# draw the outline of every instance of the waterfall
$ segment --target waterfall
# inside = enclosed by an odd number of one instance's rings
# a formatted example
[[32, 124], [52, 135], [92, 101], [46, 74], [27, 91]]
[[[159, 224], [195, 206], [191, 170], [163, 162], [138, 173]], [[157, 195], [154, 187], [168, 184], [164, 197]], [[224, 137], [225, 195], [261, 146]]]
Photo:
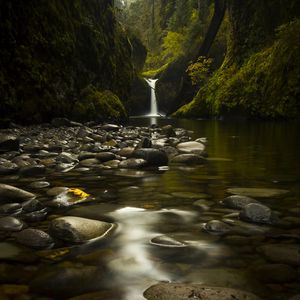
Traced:
[[157, 117], [161, 115], [158, 113], [157, 102], [156, 98], [155, 89], [156, 83], [158, 79], [149, 79], [145, 78], [146, 82], [147, 82], [151, 89], [151, 107], [150, 114], [147, 116], [153, 117]]

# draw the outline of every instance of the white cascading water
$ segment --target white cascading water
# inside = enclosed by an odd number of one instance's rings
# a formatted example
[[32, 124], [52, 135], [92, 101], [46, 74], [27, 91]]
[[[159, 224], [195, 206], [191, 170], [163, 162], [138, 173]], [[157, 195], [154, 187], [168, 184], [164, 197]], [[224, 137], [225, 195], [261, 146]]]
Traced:
[[157, 117], [161, 115], [158, 112], [158, 110], [156, 96], [155, 91], [156, 83], [158, 79], [149, 79], [145, 78], [146, 82], [147, 82], [151, 89], [151, 107], [150, 114], [147, 116], [153, 117]]

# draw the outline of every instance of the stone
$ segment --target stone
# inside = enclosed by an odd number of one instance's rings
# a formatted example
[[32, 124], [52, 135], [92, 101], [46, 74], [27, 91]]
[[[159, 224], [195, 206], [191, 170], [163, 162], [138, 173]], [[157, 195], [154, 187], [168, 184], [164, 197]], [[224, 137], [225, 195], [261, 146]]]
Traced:
[[44, 208], [44, 209], [37, 211], [27, 213], [23, 214], [22, 213], [22, 218], [24, 221], [33, 222], [39, 222], [45, 220], [47, 216], [48, 212], [47, 208]]
[[10, 135], [1, 134], [0, 137], [0, 153], [3, 153], [11, 151], [19, 151], [20, 143], [19, 139], [17, 137]]
[[159, 283], [147, 289], [144, 293], [144, 297], [148, 300], [188, 300], [192, 299], [211, 300], [250, 300], [262, 300], [259, 297], [251, 293], [240, 290], [230, 288], [218, 287], [213, 287], [207, 286], [200, 284], [163, 283]]
[[72, 206], [80, 203], [92, 201], [92, 197], [90, 195], [79, 189], [68, 189], [55, 196], [55, 197], [52, 201], [48, 201], [46, 205], [53, 207], [60, 207], [58, 208]]
[[194, 154], [181, 154], [172, 158], [171, 163], [180, 164], [185, 164], [194, 165], [203, 164], [205, 161], [206, 160], [202, 157], [198, 155]]
[[24, 223], [20, 220], [14, 217], [8, 216], [6, 217], [4, 217], [0, 218], [0, 231], [8, 231], [10, 232], [23, 230], [21, 229], [24, 227]]
[[46, 171], [46, 169], [44, 165], [34, 165], [30, 166], [22, 167], [19, 172], [21, 176], [37, 176], [44, 175]]
[[95, 155], [95, 158], [101, 162], [106, 162], [112, 160], [114, 160], [116, 156], [116, 155], [110, 152], [100, 152]]
[[53, 118], [51, 122], [51, 125], [57, 128], [62, 127], [78, 127], [82, 126], [82, 124], [77, 122], [72, 121], [66, 118]]
[[180, 143], [176, 146], [178, 150], [179, 151], [185, 153], [192, 153], [201, 155], [205, 149], [205, 146], [201, 143], [193, 141], [188, 141], [190, 142], [186, 142]]
[[132, 153], [136, 150], [132, 147], [124, 147], [126, 148], [122, 148], [118, 153], [118, 155], [120, 155], [122, 157], [126, 157], [128, 158], [132, 156]]
[[158, 236], [151, 239], [151, 244], [156, 245], [162, 247], [178, 248], [179, 247], [187, 247], [187, 244], [178, 240], [175, 239], [169, 236], [165, 235], [160, 235], [162, 236]]
[[36, 182], [32, 182], [29, 186], [34, 189], [42, 189], [50, 186], [50, 183], [45, 181], [38, 181]]
[[22, 210], [22, 205], [18, 203], [6, 203], [8, 204], [1, 205], [0, 208], [0, 215], [13, 214], [17, 212], [21, 212]]
[[16, 164], [12, 162], [8, 161], [0, 161], [0, 175], [9, 175], [17, 173], [19, 169], [19, 166]]
[[290, 266], [289, 265], [281, 264], [264, 264], [266, 265], [261, 265], [255, 268], [255, 275], [262, 281], [268, 283], [283, 283], [290, 282], [294, 280], [298, 277], [298, 275], [297, 271]]
[[90, 240], [96, 238], [103, 238], [114, 228], [114, 224], [88, 219], [77, 217], [70, 216], [66, 216], [52, 220], [49, 229], [50, 234], [54, 237], [62, 240], [69, 243], [82, 243]]
[[251, 203], [259, 203], [259, 202], [252, 198], [245, 196], [237, 195], [234, 195], [227, 197], [222, 201], [221, 202], [225, 207], [235, 209], [241, 209], [245, 206]]
[[287, 190], [279, 189], [259, 188], [246, 188], [240, 187], [242, 188], [231, 188], [227, 189], [227, 192], [231, 194], [236, 194], [238, 195], [251, 197], [256, 198], [268, 198], [279, 197], [287, 195], [290, 192]]
[[299, 267], [300, 265], [300, 245], [292, 244], [269, 244], [267, 245], [263, 245], [257, 248], [258, 252], [262, 253], [269, 261], [276, 263], [281, 263]]
[[274, 215], [271, 209], [259, 203], [251, 203], [245, 206], [244, 206], [239, 215], [240, 219], [244, 221], [262, 224], [272, 224], [275, 222]]
[[146, 160], [148, 164], [148, 166], [161, 166], [168, 165], [168, 158], [167, 154], [163, 151], [157, 149], [147, 148], [140, 148], [142, 149], [135, 150], [132, 155], [135, 158], [140, 158]]
[[110, 131], [114, 132], [119, 131], [120, 127], [118, 125], [112, 124], [106, 124], [102, 126], [101, 129], [106, 131]]
[[29, 228], [24, 230], [23, 230], [13, 235], [16, 239], [17, 242], [25, 246], [34, 248], [39, 249], [41, 249], [48, 248], [54, 244], [53, 240], [50, 235], [43, 231], [38, 229]]
[[167, 136], [168, 137], [175, 137], [176, 135], [176, 134], [172, 125], [166, 125], [161, 128], [161, 132], [162, 134]]
[[66, 152], [63, 152], [61, 153], [57, 156], [57, 160], [63, 163], [69, 164], [72, 163], [77, 163], [78, 161], [77, 156], [74, 155], [74, 154]]
[[69, 189], [66, 187], [52, 187], [54, 188], [50, 188], [47, 192], [47, 195], [50, 196], [56, 196], [62, 193], [63, 192], [67, 191]]
[[35, 195], [31, 193], [21, 189], [15, 187], [10, 185], [4, 184], [0, 184], [0, 201], [5, 203], [10, 202], [20, 202], [33, 198], [35, 198]]
[[138, 169], [143, 168], [147, 166], [147, 161], [143, 159], [139, 158], [130, 158], [126, 160], [120, 162], [119, 167], [119, 168], [124, 169]]
[[209, 232], [211, 233], [218, 234], [224, 234], [229, 232], [233, 229], [230, 228], [232, 227], [227, 224], [221, 221], [217, 220], [211, 220], [204, 225], [204, 229]]
[[45, 209], [44, 205], [38, 200], [36, 199], [32, 199], [22, 203], [22, 207], [25, 212], [32, 212], [43, 209], [44, 207]]

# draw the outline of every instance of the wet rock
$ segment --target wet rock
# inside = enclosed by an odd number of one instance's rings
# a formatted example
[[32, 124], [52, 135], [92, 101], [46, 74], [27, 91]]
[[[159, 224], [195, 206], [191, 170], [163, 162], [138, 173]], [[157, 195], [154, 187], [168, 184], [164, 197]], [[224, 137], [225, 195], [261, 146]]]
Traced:
[[276, 263], [281, 263], [295, 266], [299, 266], [300, 264], [300, 245], [292, 244], [268, 244], [270, 245], [265, 245], [258, 247], [258, 251], [264, 255], [269, 261]]
[[251, 203], [245, 206], [244, 206], [239, 215], [240, 219], [249, 222], [264, 224], [273, 224], [275, 221], [275, 217], [270, 208], [261, 204], [257, 203]]
[[204, 225], [204, 229], [209, 232], [211, 233], [218, 234], [224, 234], [229, 232], [232, 230], [231, 226], [230, 226], [223, 222], [218, 220], [214, 220], [210, 221]]
[[118, 125], [112, 124], [106, 124], [102, 126], [101, 129], [106, 131], [110, 131], [114, 132], [119, 131], [120, 127]]
[[0, 161], [0, 175], [9, 175], [17, 173], [19, 169], [19, 166], [16, 164], [12, 162], [6, 160], [2, 161], [4, 160]]
[[287, 265], [283, 264], [264, 264], [266, 265], [262, 265], [255, 268], [255, 275], [262, 281], [268, 283], [283, 283], [290, 282], [294, 280], [298, 277], [297, 271], [291, 267]]
[[45, 208], [38, 211], [31, 212], [23, 214], [22, 215], [22, 220], [26, 221], [27, 222], [39, 222], [45, 220], [47, 216], [48, 212], [47, 208]]
[[62, 193], [63, 192], [67, 191], [69, 189], [66, 187], [54, 187], [52, 188], [47, 191], [47, 195], [50, 196], [56, 196]]
[[81, 160], [79, 164], [81, 165], [79, 166], [91, 167], [100, 165], [100, 161], [98, 159], [94, 158], [89, 158], [91, 159], [87, 159]]
[[132, 153], [136, 150], [132, 147], [126, 147], [122, 149], [118, 152], [118, 156], [119, 155], [122, 157], [126, 157], [128, 158], [132, 156]]
[[1, 134], [0, 137], [0, 153], [3, 153], [11, 151], [18, 151], [20, 146], [20, 143], [18, 138], [14, 136], [10, 135]]
[[106, 167], [114, 169], [118, 168], [118, 167], [120, 163], [120, 161], [118, 160], [110, 160], [105, 162], [102, 164]]
[[39, 201], [36, 199], [32, 199], [22, 203], [23, 210], [26, 212], [31, 212], [43, 209], [44, 208], [45, 208], [43, 204]]
[[32, 182], [29, 186], [34, 189], [40, 189], [45, 188], [50, 186], [50, 183], [45, 181], [38, 181], [36, 182]]
[[251, 203], [260, 203], [254, 199], [251, 198], [246, 196], [237, 195], [233, 195], [228, 197], [227, 197], [221, 202], [225, 207], [230, 208], [237, 209], [241, 209], [245, 206]]
[[175, 137], [176, 135], [176, 134], [172, 125], [166, 125], [161, 128], [161, 132], [162, 134], [167, 136], [168, 137]]
[[171, 162], [177, 164], [188, 164], [192, 165], [203, 164], [205, 161], [206, 160], [202, 157], [198, 155], [194, 154], [180, 154], [182, 155], [178, 155], [172, 158]]
[[159, 166], [168, 165], [168, 157], [166, 153], [157, 149], [147, 148], [140, 148], [142, 149], [135, 150], [132, 155], [135, 158], [140, 158], [146, 160], [149, 166]]
[[84, 192], [79, 189], [67, 189], [61, 193], [56, 196], [52, 201], [47, 201], [47, 206], [56, 207], [67, 207], [75, 205], [80, 203], [92, 201], [93, 199], [90, 195]]
[[192, 299], [211, 300], [233, 300], [231, 299], [240, 300], [260, 300], [261, 298], [251, 293], [240, 290], [230, 288], [216, 287], [211, 287], [200, 284], [190, 284], [168, 283], [161, 283], [151, 287], [144, 292], [144, 297], [148, 300], [188, 300]]
[[46, 170], [45, 166], [43, 165], [34, 165], [30, 166], [22, 167], [19, 172], [21, 176], [39, 176], [45, 174]]
[[138, 145], [137, 148], [152, 148], [152, 143], [151, 139], [147, 137], [143, 137], [141, 141]]
[[96, 157], [96, 154], [91, 152], [80, 152], [78, 158], [79, 162], [80, 161], [87, 159], [92, 159]]
[[236, 194], [238, 195], [251, 197], [258, 198], [267, 198], [280, 197], [288, 194], [290, 192], [287, 190], [276, 189], [260, 188], [230, 188], [226, 190], [228, 191], [227, 192], [231, 194]]
[[56, 298], [56, 299], [60, 299], [63, 294], [64, 298], [83, 294], [88, 292], [95, 291], [99, 290], [99, 286], [104, 275], [104, 273], [101, 267], [92, 266], [74, 265], [70, 264], [68, 265], [61, 265], [46, 269], [42, 269], [39, 275], [31, 281], [30, 288], [36, 293], [48, 296], [52, 296]]
[[24, 226], [24, 223], [18, 219], [14, 217], [8, 216], [6, 217], [4, 217], [0, 218], [0, 231], [7, 231], [11, 232], [18, 231], [22, 230]]
[[165, 235], [160, 235], [162, 236], [158, 236], [151, 239], [151, 244], [163, 247], [177, 248], [178, 247], [187, 247], [187, 244], [178, 240], [175, 239], [169, 236]]
[[10, 185], [4, 184], [0, 184], [0, 201], [5, 203], [10, 202], [21, 202], [35, 197], [35, 195], [26, 191], [15, 187]]
[[97, 157], [95, 158], [101, 162], [106, 162], [112, 160], [114, 160], [116, 156], [114, 156], [116, 155], [110, 152], [99, 152], [101, 153], [97, 153], [95, 157]]
[[120, 162], [119, 167], [122, 169], [139, 169], [147, 166], [147, 161], [143, 159], [135, 158], [130, 158], [126, 160]]
[[66, 152], [62, 152], [62, 154], [61, 152], [57, 158], [57, 160], [63, 163], [69, 164], [72, 163], [77, 163], [78, 161], [77, 156], [74, 155], [74, 154]]
[[95, 238], [102, 238], [106, 236], [108, 232], [112, 230], [114, 226], [113, 224], [84, 218], [67, 216], [68, 217], [63, 217], [55, 219], [51, 222], [49, 229], [51, 235], [57, 238], [70, 243], [82, 243]]
[[10, 203], [2, 205], [0, 207], [0, 215], [13, 214], [19, 212], [23, 211], [22, 210], [22, 205], [18, 203]]
[[16, 233], [13, 235], [16, 239], [17, 242], [25, 246], [26, 246], [39, 249], [48, 248], [52, 245], [53, 245], [53, 241], [49, 234], [41, 230], [30, 228], [23, 230], [20, 232]]
[[176, 146], [179, 151], [185, 153], [192, 153], [200, 155], [202, 154], [205, 148], [205, 146], [201, 143], [193, 141], [188, 141], [190, 142], [186, 142], [180, 143]]

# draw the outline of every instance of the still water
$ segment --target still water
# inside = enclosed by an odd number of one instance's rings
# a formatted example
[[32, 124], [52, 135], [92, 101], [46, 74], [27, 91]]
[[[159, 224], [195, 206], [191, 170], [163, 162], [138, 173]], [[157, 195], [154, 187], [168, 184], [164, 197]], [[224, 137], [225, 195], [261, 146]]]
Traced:
[[[149, 126], [153, 122], [162, 125], [170, 124], [193, 131], [192, 138], [207, 137], [208, 162], [202, 166], [195, 167], [171, 166], [168, 170], [146, 171], [130, 171], [106, 170], [99, 173], [78, 174], [72, 171], [46, 179], [54, 186], [76, 186], [93, 195], [101, 197], [97, 204], [86, 204], [62, 213], [102, 220], [112, 220], [119, 225], [114, 234], [106, 240], [72, 248], [68, 255], [57, 255], [57, 259], [45, 260], [39, 267], [39, 272], [50, 269], [54, 271], [59, 268], [77, 268], [89, 277], [89, 267], [96, 267], [99, 274], [98, 286], [84, 289], [85, 293], [97, 291], [97, 299], [139, 300], [144, 299], [143, 291], [153, 284], [163, 281], [203, 283], [207, 285], [237, 288], [255, 293], [267, 299], [286, 299], [295, 294], [300, 293], [299, 276], [281, 279], [272, 278], [267, 280], [257, 275], [261, 267], [271, 262], [258, 251], [262, 245], [275, 243], [288, 244], [296, 244], [300, 235], [299, 227], [295, 223], [280, 227], [249, 225], [249, 232], [242, 236], [237, 234], [227, 235], [212, 234], [203, 230], [203, 224], [211, 220], [231, 219], [229, 215], [234, 211], [224, 208], [219, 202], [227, 196], [226, 189], [233, 187], [245, 187], [285, 189], [291, 191], [287, 196], [279, 198], [265, 198], [260, 201], [279, 213], [280, 218], [293, 217], [297, 219], [300, 206], [300, 162], [299, 123], [251, 122], [230, 122], [220, 121], [135, 118], [130, 120], [130, 125], [141, 126]], [[163, 247], [150, 242], [154, 237], [166, 235], [184, 243], [189, 247]], [[65, 299], [72, 296], [72, 288], [76, 296], [75, 287], [69, 287], [65, 295], [61, 294], [54, 299]], [[299, 272], [299, 266], [292, 265], [292, 271]], [[94, 299], [91, 294], [79, 299]], [[83, 280], [81, 285], [90, 285]]]

